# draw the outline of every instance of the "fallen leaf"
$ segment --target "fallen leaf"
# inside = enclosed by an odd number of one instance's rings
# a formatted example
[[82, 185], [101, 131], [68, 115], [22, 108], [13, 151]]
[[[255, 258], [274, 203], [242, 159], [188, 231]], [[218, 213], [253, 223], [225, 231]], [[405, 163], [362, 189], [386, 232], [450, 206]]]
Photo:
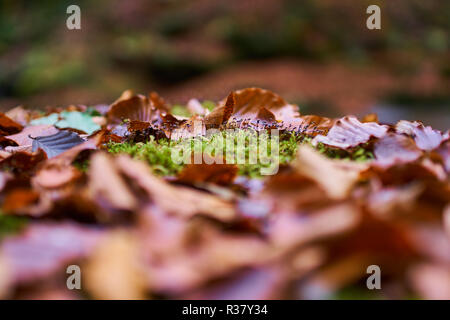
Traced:
[[82, 266], [84, 289], [88, 291], [95, 299], [120, 300], [133, 300], [146, 298], [147, 294], [147, 284], [142, 280], [144, 276], [142, 265], [139, 264], [140, 259], [139, 242], [134, 235], [126, 231], [114, 231], [106, 236], [99, 244], [89, 258]]
[[47, 277], [58, 272], [64, 275], [68, 265], [87, 256], [95, 246], [101, 237], [102, 233], [94, 228], [90, 228], [71, 223], [49, 223], [47, 224], [38, 224], [30, 225], [22, 234], [5, 239], [0, 246], [0, 252], [2, 253], [11, 272], [11, 278], [14, 283], [25, 283]]
[[230, 164], [216, 164], [218, 163], [210, 164], [203, 163], [201, 164], [190, 164], [184, 167], [180, 173], [178, 174], [177, 181], [183, 183], [191, 184], [200, 183], [214, 183], [220, 185], [228, 185], [232, 183], [237, 174], [238, 170], [237, 166]]
[[395, 128], [397, 133], [405, 134], [412, 137], [417, 145], [421, 150], [430, 151], [436, 148], [440, 145], [444, 138], [441, 132], [433, 129], [429, 126], [425, 126], [420, 122], [417, 121], [411, 122], [405, 120], [401, 120], [396, 124]]
[[41, 148], [46, 154], [48, 158], [52, 158], [78, 145], [83, 144], [84, 140], [80, 138], [78, 134], [71, 132], [62, 130], [55, 134], [43, 136], [33, 137], [32, 150], [34, 152]]
[[450, 270], [447, 266], [443, 266], [434, 264], [425, 264], [425, 263], [413, 267], [409, 272], [409, 279], [413, 286], [420, 295], [421, 298], [433, 300], [450, 300]]
[[17, 188], [7, 193], [3, 201], [2, 210], [7, 213], [20, 211], [22, 209], [37, 202], [39, 199], [39, 193], [35, 191], [30, 189], [21, 188]]
[[186, 217], [191, 217], [198, 214], [202, 214], [222, 221], [229, 222], [236, 218], [235, 210], [231, 204], [215, 196], [202, 192], [183, 187], [172, 186], [151, 174], [150, 168], [140, 161], [133, 160], [125, 156], [119, 156], [116, 160], [117, 165], [124, 174], [147, 192], [151, 200], [165, 212]]
[[0, 112], [0, 134], [5, 135], [9, 135], [14, 134], [19, 132], [23, 129], [22, 125], [14, 121], [7, 116], [3, 113]]
[[352, 116], [347, 116], [336, 121], [326, 136], [320, 135], [316, 136], [312, 141], [312, 143], [315, 147], [318, 143], [322, 143], [326, 145], [343, 149], [353, 148], [364, 143], [368, 142], [371, 137], [382, 138], [386, 133], [389, 127], [373, 122], [367, 122], [363, 123], [359, 122], [357, 118]]
[[120, 124], [122, 121], [127, 119], [132, 120], [136, 120], [144, 122], [152, 122], [155, 117], [156, 108], [150, 104], [149, 99], [143, 95], [127, 96], [126, 96], [113, 103], [107, 113], [107, 117], [108, 123], [115, 124]]
[[360, 178], [360, 173], [364, 170], [368, 168], [368, 164], [352, 162], [341, 160], [335, 160], [327, 158], [308, 146], [303, 145], [298, 148], [296, 162], [295, 160], [294, 166], [299, 173], [313, 180], [322, 187], [330, 198], [335, 199], [342, 199], [348, 196], [351, 190]]
[[418, 159], [422, 155], [422, 151], [416, 146], [414, 142], [411, 138], [393, 133], [389, 133], [374, 143], [374, 154], [376, 161], [372, 164], [383, 168], [387, 168], [397, 164], [402, 164], [412, 162]]
[[33, 138], [35, 137], [52, 135], [57, 133], [60, 131], [52, 125], [37, 125], [33, 126], [25, 127], [19, 134], [10, 135], [5, 137], [16, 142], [18, 146], [31, 146], [33, 142]]

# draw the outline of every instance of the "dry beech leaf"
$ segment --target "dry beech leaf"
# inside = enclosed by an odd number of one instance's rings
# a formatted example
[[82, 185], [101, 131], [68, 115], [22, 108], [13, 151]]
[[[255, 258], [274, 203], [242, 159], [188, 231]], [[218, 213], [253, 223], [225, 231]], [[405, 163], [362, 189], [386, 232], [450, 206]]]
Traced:
[[79, 144], [78, 144], [71, 148], [50, 159], [45, 163], [57, 164], [61, 166], [69, 166], [80, 154], [89, 150], [96, 150], [100, 145], [103, 140], [103, 137], [105, 133], [104, 131], [100, 131], [92, 136], [87, 140]]
[[428, 264], [421, 264], [413, 267], [409, 272], [409, 279], [413, 286], [420, 295], [421, 298], [435, 300], [450, 300], [450, 268], [444, 265]]
[[31, 189], [25, 188], [17, 188], [7, 193], [3, 201], [2, 210], [7, 213], [12, 212], [17, 212], [22, 210], [22, 209], [35, 203], [39, 200], [39, 193]]
[[11, 278], [14, 283], [24, 283], [50, 276], [56, 273], [65, 274], [68, 265], [87, 256], [95, 246], [101, 237], [101, 232], [93, 228], [83, 227], [77, 224], [61, 223], [50, 223], [46, 224], [35, 224], [31, 225], [21, 234], [5, 239], [0, 246], [0, 251], [5, 259], [11, 273]]
[[302, 298], [315, 300], [320, 299], [328, 299], [338, 290], [355, 282], [361, 278], [367, 275], [366, 270], [368, 265], [370, 265], [370, 259], [368, 255], [360, 254], [356, 254], [345, 258], [340, 261], [328, 265], [308, 279], [301, 287]]
[[14, 121], [7, 116], [3, 113], [0, 112], [0, 135], [8, 135], [15, 134], [19, 132], [23, 129], [22, 125]]
[[169, 216], [153, 207], [149, 207], [142, 214], [149, 220], [146, 227], [141, 231], [146, 236], [143, 250], [147, 255], [145, 268], [148, 276], [150, 286], [154, 291], [175, 295], [192, 290], [214, 279], [222, 278], [230, 273], [244, 268], [266, 263], [270, 257], [266, 254], [268, 247], [266, 242], [256, 235], [227, 232], [204, 220], [185, 220], [178, 216]]
[[220, 282], [194, 292], [182, 297], [183, 299], [220, 300], [258, 300], [283, 299], [288, 278], [285, 271], [280, 267], [272, 266], [264, 266], [266, 267], [254, 268], [233, 274], [224, 281]]
[[205, 116], [204, 121], [205, 119], [205, 124], [207, 128], [214, 127], [212, 128], [218, 127], [225, 124], [233, 113], [234, 107], [236, 103], [235, 98], [235, 93], [231, 92], [226, 99], [226, 101], [214, 109], [212, 112]]
[[397, 123], [395, 128], [397, 133], [405, 134], [412, 137], [417, 145], [421, 150], [430, 151], [436, 148], [440, 145], [444, 138], [444, 137], [440, 131], [434, 130], [429, 126], [425, 126], [420, 122], [417, 121], [411, 122], [404, 120], [402, 120]]
[[129, 232], [125, 231], [115, 231], [105, 236], [98, 245], [92, 254], [82, 266], [84, 288], [96, 299], [111, 299], [116, 300], [131, 299], [133, 300], [146, 298], [147, 284], [143, 281], [144, 275], [140, 261], [139, 243], [137, 238]]
[[172, 140], [185, 139], [200, 136], [204, 136], [206, 133], [206, 128], [204, 120], [198, 116], [194, 115], [189, 119], [179, 126], [171, 131], [170, 132], [170, 137]]
[[12, 285], [11, 276], [10, 266], [8, 266], [6, 260], [3, 256], [1, 252], [0, 253], [0, 299], [7, 299], [7, 298], [10, 294]]
[[220, 164], [216, 163], [210, 164], [203, 163], [201, 164], [190, 164], [184, 167], [182, 171], [178, 174], [177, 181], [183, 183], [191, 184], [200, 183], [212, 183], [220, 185], [228, 185], [232, 183], [237, 174], [238, 170], [237, 165], [227, 164]]
[[126, 156], [120, 156], [115, 160], [117, 165], [124, 174], [142, 188], [149, 196], [151, 200], [165, 212], [186, 217], [191, 217], [198, 214], [203, 214], [222, 221], [231, 221], [237, 217], [234, 208], [230, 203], [212, 195], [202, 192], [183, 187], [179, 187], [173, 186], [152, 175], [150, 168], [141, 161], [133, 160]]
[[297, 155], [294, 166], [299, 173], [313, 180], [322, 187], [330, 198], [335, 199], [342, 199], [348, 196], [351, 190], [360, 178], [360, 173], [368, 168], [368, 164], [352, 162], [330, 159], [321, 154], [310, 147], [303, 145], [298, 148]]
[[313, 115], [307, 115], [296, 118], [288, 119], [284, 121], [280, 129], [288, 131], [294, 131], [308, 136], [312, 136], [323, 135], [327, 134], [335, 122], [335, 120], [330, 118]]
[[322, 143], [326, 145], [343, 149], [352, 148], [367, 142], [373, 137], [380, 138], [386, 134], [388, 127], [374, 122], [369, 122], [363, 123], [359, 122], [357, 118], [352, 116], [347, 116], [336, 121], [326, 136], [320, 135], [316, 136], [311, 143], [315, 146], [319, 143]]
[[156, 108], [150, 104], [149, 99], [142, 95], [136, 95], [130, 96], [126, 95], [122, 97], [111, 105], [109, 110], [107, 116], [108, 123], [115, 124], [119, 124], [125, 119], [142, 121], [145, 122], [150, 122], [154, 119], [155, 113]]
[[127, 210], [131, 211], [137, 207], [137, 201], [129, 188], [115, 166], [113, 158], [102, 152], [100, 152], [93, 155], [90, 160], [89, 181], [87, 191], [91, 199], [97, 202], [102, 207], [107, 209], [122, 210]]
[[151, 124], [149, 122], [145, 122], [137, 120], [132, 120], [127, 124], [128, 128], [129, 133], [130, 132], [141, 131], [146, 129], [150, 127]]
[[441, 156], [442, 162], [447, 173], [450, 173], [450, 140], [443, 142], [440, 147], [436, 150], [439, 155]]
[[7, 117], [23, 126], [26, 126], [29, 122], [31, 117], [32, 111], [27, 110], [22, 106], [18, 106], [6, 112], [5, 114]]
[[12, 135], [5, 137], [16, 142], [18, 146], [31, 146], [33, 142], [33, 138], [46, 136], [53, 135], [60, 131], [52, 125], [38, 125], [34, 126], [25, 127], [20, 133]]
[[37, 165], [43, 161], [47, 159], [46, 154], [40, 149], [37, 153], [22, 152], [18, 152], [14, 153], [10, 156], [0, 161], [0, 169], [6, 171], [10, 171], [16, 174], [26, 176], [31, 174], [35, 170]]
[[50, 135], [43, 136], [33, 137], [32, 152], [42, 149], [46, 153], [48, 158], [52, 158], [59, 155], [68, 150], [74, 147], [83, 143], [84, 141], [79, 135], [73, 132], [61, 130], [54, 134]]
[[372, 191], [367, 200], [368, 207], [371, 212], [380, 216], [387, 216], [393, 213], [407, 212], [414, 208], [418, 197], [423, 190], [423, 186], [417, 185], [409, 185], [401, 187], [390, 187], [380, 188], [380, 190]]
[[376, 160], [373, 164], [379, 167], [386, 168], [390, 167], [394, 165], [407, 163], [412, 162], [416, 160], [421, 157], [423, 152], [416, 146], [414, 142], [411, 138], [393, 133], [389, 133], [374, 143], [374, 155]]
[[269, 238], [279, 251], [284, 253], [302, 245], [339, 234], [344, 234], [356, 228], [361, 221], [360, 213], [354, 205], [348, 203], [344, 203], [328, 207], [318, 211], [313, 214], [306, 217], [298, 214], [290, 213], [285, 213], [277, 215], [268, 230]]
[[155, 109], [163, 111], [169, 112], [169, 107], [166, 103], [163, 98], [159, 96], [156, 92], [151, 92], [149, 96], [149, 99], [151, 104]]
[[81, 174], [79, 170], [72, 166], [62, 166], [55, 164], [50, 163], [37, 171], [36, 175], [32, 179], [32, 183], [36, 188], [53, 189], [60, 188], [69, 184], [81, 177]]
[[235, 102], [232, 118], [235, 119], [258, 119], [258, 114], [262, 115], [265, 114], [264, 118], [276, 119], [281, 121], [299, 116], [298, 107], [287, 103], [283, 98], [271, 91], [258, 88], [249, 88], [240, 90], [234, 92]]

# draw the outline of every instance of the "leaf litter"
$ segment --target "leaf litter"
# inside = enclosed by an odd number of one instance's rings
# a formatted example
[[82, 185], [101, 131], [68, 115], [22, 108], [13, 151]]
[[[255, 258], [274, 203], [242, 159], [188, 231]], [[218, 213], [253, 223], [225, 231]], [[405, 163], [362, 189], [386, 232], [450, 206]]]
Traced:
[[[157, 298], [254, 299], [317, 299], [339, 297], [350, 291], [365, 290], [366, 268], [374, 264], [380, 266], [386, 282], [374, 298], [402, 299], [406, 297], [449, 299], [450, 241], [450, 136], [419, 122], [403, 120], [394, 125], [379, 123], [375, 114], [359, 119], [351, 115], [338, 119], [300, 114], [301, 108], [289, 103], [273, 92], [258, 88], [249, 88], [231, 92], [211, 110], [194, 98], [184, 107], [170, 105], [154, 91], [147, 96], [127, 91], [109, 106], [53, 108], [43, 115], [19, 107], [0, 115], [0, 183], [0, 298], [43, 297], [50, 290], [58, 298], [137, 299]], [[172, 149], [183, 143], [199, 144], [199, 151], [209, 150], [227, 129], [237, 129], [236, 140], [242, 133], [280, 131], [280, 167], [277, 174], [266, 176], [258, 174], [261, 164], [239, 165], [223, 161], [211, 164], [175, 164], [170, 157]], [[66, 267], [71, 264], [79, 264], [85, 275], [82, 292], [66, 293]], [[241, 151], [247, 155], [255, 151], [246, 143]], [[218, 134], [205, 136], [208, 128], [217, 128]], [[219, 160], [216, 153], [207, 156]]]

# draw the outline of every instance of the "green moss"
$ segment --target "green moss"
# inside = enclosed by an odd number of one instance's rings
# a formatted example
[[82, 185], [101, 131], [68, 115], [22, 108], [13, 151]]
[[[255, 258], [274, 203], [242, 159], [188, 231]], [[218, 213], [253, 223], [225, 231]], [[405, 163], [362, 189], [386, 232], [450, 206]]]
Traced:
[[0, 239], [7, 235], [16, 233], [23, 229], [27, 222], [27, 219], [23, 217], [14, 216], [10, 215], [6, 215], [2, 212], [0, 210]]
[[185, 117], [190, 117], [191, 115], [191, 114], [187, 108], [185, 106], [181, 105], [173, 105], [171, 109], [171, 113], [174, 115]]
[[213, 101], [207, 100], [206, 100], [201, 103], [203, 107], [209, 110], [210, 111], [212, 111], [216, 106], [216, 105]]
[[[138, 159], [144, 160], [151, 166], [155, 173], [166, 176], [175, 175], [183, 168], [184, 164], [179, 164], [172, 159], [172, 153], [181, 150], [184, 146], [189, 145], [194, 154], [199, 153], [206, 154], [212, 157], [223, 155], [225, 158], [228, 152], [226, 139], [228, 131], [223, 131], [211, 135], [207, 137], [199, 137], [175, 141], [167, 139], [162, 139], [156, 140], [152, 135], [147, 143], [132, 143], [128, 142], [122, 143], [110, 143], [107, 148], [109, 152], [115, 154], [124, 153]], [[268, 168], [271, 163], [250, 163], [249, 158], [259, 152], [251, 144], [252, 139], [256, 137], [256, 132], [249, 130], [232, 131], [229, 140], [229, 146], [233, 146], [235, 155], [241, 155], [246, 158], [245, 164], [239, 164], [239, 174], [251, 177], [261, 177], [261, 168]], [[291, 133], [286, 133], [279, 136], [279, 165], [287, 164], [295, 159], [298, 145], [305, 143], [311, 144], [311, 138], [299, 134]], [[315, 148], [320, 152], [331, 158], [346, 159], [358, 161], [365, 161], [373, 158], [372, 152], [368, 151], [366, 145], [348, 151], [329, 148], [321, 144]], [[262, 140], [267, 147], [267, 157], [271, 156], [270, 138], [267, 136]]]
[[115, 154], [123, 153], [128, 154], [134, 158], [140, 159], [146, 161], [152, 168], [155, 173], [163, 175], [173, 175], [177, 173], [181, 170], [182, 166], [172, 161], [171, 152], [172, 145], [177, 143], [167, 139], [163, 139], [156, 141], [152, 136], [149, 142], [143, 143], [142, 142], [136, 143], [110, 143], [107, 147], [108, 152]]

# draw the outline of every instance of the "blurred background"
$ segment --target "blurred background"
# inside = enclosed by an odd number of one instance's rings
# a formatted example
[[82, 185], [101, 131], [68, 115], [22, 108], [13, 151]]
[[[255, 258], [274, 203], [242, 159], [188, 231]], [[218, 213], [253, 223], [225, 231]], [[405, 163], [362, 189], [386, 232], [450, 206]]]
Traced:
[[[19, 105], [34, 108], [75, 104], [89, 105], [113, 102], [126, 88], [142, 93], [157, 91], [171, 104], [185, 104], [191, 97], [215, 101], [224, 97], [233, 89], [255, 86], [273, 90], [289, 101], [299, 105], [301, 113], [334, 116], [349, 114], [361, 115], [377, 111], [381, 121], [392, 123], [399, 119], [420, 120], [442, 130], [450, 128], [450, 0], [397, 0], [393, 1], [361, 0], [141, 0], [52, 1], [0, 0], [0, 110], [4, 111]], [[381, 6], [382, 30], [366, 29], [366, 9], [371, 3]], [[81, 30], [67, 30], [66, 25], [66, 9], [72, 3], [81, 7]]]

